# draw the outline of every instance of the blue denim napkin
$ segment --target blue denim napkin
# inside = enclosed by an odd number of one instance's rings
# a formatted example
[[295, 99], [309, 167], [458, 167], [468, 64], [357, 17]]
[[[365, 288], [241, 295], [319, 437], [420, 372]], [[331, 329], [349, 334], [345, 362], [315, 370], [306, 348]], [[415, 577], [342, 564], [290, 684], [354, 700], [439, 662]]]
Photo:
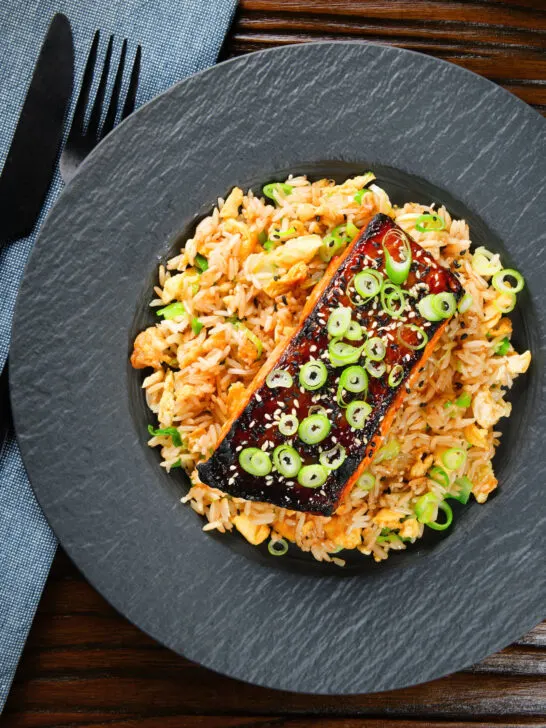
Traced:
[[[38, 54], [50, 21], [55, 12], [64, 12], [71, 21], [76, 52], [75, 97], [79, 88], [87, 54], [96, 28], [103, 31], [100, 51], [102, 59], [109, 33], [115, 34], [114, 60], [125, 37], [129, 40], [128, 60], [132, 61], [137, 44], [142, 44], [142, 61], [137, 106], [147, 101], [179, 80], [214, 63], [228, 29], [237, 0], [123, 0], [111, 2], [97, 0], [1, 0], [0, 10], [0, 165], [3, 165]], [[24, 470], [12, 431], [0, 456], [0, 708], [1, 712], [45, 582], [56, 547], [56, 542], [35, 499]], [[8, 353], [13, 309], [24, 266], [35, 239], [33, 235], [0, 250], [0, 373], [5, 364]], [[40, 224], [63, 187], [58, 173], [41, 215]]]

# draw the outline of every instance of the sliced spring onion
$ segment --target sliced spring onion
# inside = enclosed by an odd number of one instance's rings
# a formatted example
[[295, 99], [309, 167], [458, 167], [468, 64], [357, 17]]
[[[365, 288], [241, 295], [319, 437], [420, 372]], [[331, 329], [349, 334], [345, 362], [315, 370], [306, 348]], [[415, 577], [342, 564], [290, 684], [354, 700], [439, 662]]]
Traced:
[[440, 231], [445, 229], [446, 225], [444, 219], [437, 214], [433, 213], [431, 214], [424, 214], [418, 217], [415, 223], [415, 228], [420, 232]]
[[381, 338], [377, 337], [373, 337], [364, 344], [363, 352], [368, 359], [376, 362], [381, 361], [385, 358], [386, 352], [386, 346], [384, 342]]
[[293, 186], [285, 183], [278, 182], [276, 183], [269, 183], [262, 188], [263, 195], [271, 199], [276, 203], [278, 202], [277, 195], [281, 192], [288, 196], [293, 190]]
[[398, 329], [397, 336], [398, 340], [401, 345], [412, 350], [419, 350], [425, 347], [428, 341], [428, 336], [424, 329], [414, 324], [404, 324]]
[[442, 523], [438, 523], [436, 520], [432, 520], [425, 523], [428, 527], [438, 531], [445, 530], [450, 526], [453, 520], [453, 513], [451, 507], [444, 501], [440, 501], [438, 504], [438, 509], [443, 511], [445, 515], [446, 520]]
[[334, 470], [340, 467], [346, 459], [346, 449], [338, 443], [330, 450], [322, 452], [319, 457], [320, 464], [327, 468], [329, 470]]
[[438, 321], [442, 319], [441, 314], [437, 313], [436, 309], [432, 306], [435, 298], [435, 294], [429, 294], [422, 298], [417, 304], [417, 308], [421, 316], [425, 319], [429, 321]]
[[169, 427], [157, 429], [154, 429], [152, 425], [148, 425], [148, 431], [151, 436], [170, 436], [173, 444], [176, 447], [181, 447], [183, 443], [179, 432], [176, 427]]
[[455, 404], [459, 407], [466, 409], [471, 405], [472, 401], [472, 397], [469, 392], [465, 392], [456, 399]]
[[191, 322], [191, 324], [192, 332], [197, 336], [203, 328], [203, 324], [201, 323], [197, 317], [192, 317]]
[[269, 454], [256, 447], [250, 447], [242, 450], [239, 454], [239, 463], [244, 470], [252, 475], [261, 477], [269, 474], [273, 468]]
[[357, 429], [363, 429], [368, 418], [372, 410], [372, 406], [367, 402], [359, 400], [356, 400], [347, 405], [346, 416], [347, 421], [352, 428]]
[[266, 376], [266, 385], [270, 388], [276, 388], [281, 387], [285, 388], [293, 386], [293, 379], [291, 375], [287, 370], [279, 369], [274, 369]]
[[344, 390], [353, 393], [361, 393], [368, 389], [368, 377], [364, 368], [360, 366], [356, 365], [349, 367], [343, 371], [339, 381], [336, 400], [339, 406], [345, 408], [348, 404], [344, 401], [343, 394]]
[[321, 414], [312, 414], [303, 419], [298, 428], [298, 435], [303, 442], [310, 445], [319, 443], [327, 437], [331, 429], [331, 423], [325, 415]]
[[289, 547], [287, 541], [283, 538], [275, 540], [271, 539], [268, 544], [268, 551], [271, 555], [276, 556], [281, 556], [285, 555], [288, 551]]
[[361, 297], [366, 300], [378, 294], [381, 289], [383, 278], [382, 274], [380, 272], [373, 269], [367, 268], [356, 274], [353, 280], [353, 284], [356, 291]]
[[437, 510], [439, 502], [439, 498], [434, 492], [427, 492], [427, 493], [419, 497], [416, 502], [414, 508], [417, 519], [420, 523], [428, 523], [434, 520], [437, 514]]
[[329, 262], [344, 246], [345, 242], [341, 236], [330, 233], [323, 238], [323, 243], [319, 250], [319, 257], [325, 262]]
[[258, 243], [263, 246], [266, 241], [267, 241], [268, 237], [267, 232], [266, 230], [262, 230], [258, 235]]
[[195, 265], [201, 273], [206, 271], [208, 269], [209, 265], [207, 258], [201, 254], [197, 253], [194, 260]]
[[473, 298], [471, 294], [465, 293], [458, 303], [458, 310], [460, 313], [464, 313], [471, 307], [473, 302]]
[[327, 325], [328, 334], [333, 337], [339, 337], [344, 336], [348, 329], [351, 322], [351, 308], [341, 306], [336, 309], [330, 314]]
[[[502, 293], [510, 293], [515, 294], [519, 292], [523, 289], [525, 284], [523, 276], [517, 271], [513, 269], [503, 269], [493, 275], [492, 282], [493, 287], [498, 291]], [[511, 284], [510, 279], [516, 282], [514, 285]]]
[[263, 351], [263, 345], [259, 337], [255, 334], [242, 323], [238, 322], [236, 325], [236, 327], [244, 332], [246, 336], [249, 340], [255, 347], [257, 351], [257, 355], [256, 358], [257, 360], [261, 358]]
[[368, 387], [368, 377], [364, 367], [357, 365], [349, 367], [342, 372], [339, 384], [343, 389], [353, 393], [359, 393], [365, 391]]
[[374, 464], [377, 464], [386, 460], [390, 460], [395, 458], [399, 455], [401, 448], [400, 442], [395, 438], [394, 438], [380, 448], [376, 455], [374, 459]]
[[493, 253], [482, 246], [479, 246], [472, 256], [472, 267], [476, 273], [482, 276], [492, 276], [503, 268], [500, 261], [499, 256]]
[[328, 351], [331, 364], [335, 367], [340, 367], [357, 362], [360, 356], [363, 347], [355, 347], [342, 341], [338, 338], [329, 341]]
[[165, 319], [173, 319], [180, 316], [184, 315], [186, 311], [184, 304], [179, 302], [175, 302], [156, 311], [156, 315], [161, 316]]
[[405, 282], [408, 277], [412, 261], [411, 247], [407, 236], [401, 231], [395, 229], [390, 231], [384, 236], [383, 249], [385, 257], [385, 269], [389, 278], [394, 284], [399, 285]]
[[386, 363], [383, 361], [375, 361], [368, 359], [365, 364], [365, 367], [370, 376], [375, 378], [379, 378], [385, 374], [386, 368]]
[[380, 294], [381, 308], [393, 318], [399, 318], [404, 312], [406, 305], [406, 298], [403, 290], [393, 283], [389, 282], [383, 284]]
[[371, 193], [371, 190], [367, 188], [362, 188], [354, 195], [354, 199], [359, 205], [362, 204], [362, 200], [367, 193]]
[[169, 469], [171, 470], [173, 469], [182, 468], [182, 463], [180, 459], [179, 459], [173, 463], [170, 467]]
[[323, 485], [327, 479], [329, 472], [323, 465], [317, 464], [313, 464], [302, 467], [298, 474], [297, 478], [300, 485], [310, 488], [317, 488]]
[[325, 383], [327, 379], [327, 370], [325, 364], [319, 360], [310, 360], [301, 367], [299, 373], [299, 384], [305, 389], [309, 391], [313, 391], [322, 387]]
[[375, 485], [376, 479], [374, 475], [368, 471], [365, 471], [358, 479], [356, 483], [357, 487], [362, 490], [367, 491], [372, 490]]
[[454, 487], [457, 489], [455, 493], [450, 493], [445, 497], [457, 500], [463, 504], [466, 504], [468, 501], [473, 488], [473, 484], [467, 476], [461, 476], [455, 480]]
[[285, 241], [297, 232], [296, 228], [293, 226], [285, 230], [281, 230], [277, 228], [274, 228], [274, 232], [270, 233], [270, 237], [273, 242], [280, 241]]
[[442, 468], [438, 466], [433, 466], [428, 472], [428, 476], [429, 478], [442, 486], [447, 489], [449, 486], [449, 476], [446, 471]]
[[328, 262], [338, 252], [351, 242], [360, 230], [351, 222], [347, 222], [334, 228], [329, 234], [324, 237], [322, 246], [319, 251], [319, 255], [323, 261]]
[[294, 415], [290, 414], [285, 414], [280, 417], [278, 424], [278, 428], [281, 433], [286, 436], [292, 436], [297, 432], [299, 424], [298, 418]]
[[365, 335], [364, 331], [359, 323], [353, 320], [350, 323], [348, 328], [343, 337], [351, 341], [360, 341]]
[[510, 340], [505, 336], [497, 346], [495, 350], [495, 354], [502, 356], [506, 355], [510, 348]]
[[278, 472], [287, 478], [296, 477], [302, 465], [302, 461], [300, 456], [294, 448], [285, 444], [277, 446], [273, 452], [273, 463]]
[[499, 293], [498, 297], [493, 301], [493, 305], [502, 313], [507, 313], [511, 312], [514, 308], [516, 304], [516, 295], [512, 293]]
[[314, 414], [321, 414], [325, 416], [328, 416], [327, 410], [322, 406], [320, 405], [313, 405], [309, 408], [308, 412], [308, 416]]
[[453, 293], [449, 292], [444, 292], [434, 295], [432, 306], [435, 312], [443, 319], [448, 318], [454, 314], [457, 309], [457, 302]]
[[447, 470], [457, 470], [465, 464], [466, 460], [466, 451], [460, 448], [454, 447], [448, 449], [442, 453], [441, 459], [444, 466]]
[[404, 369], [402, 365], [398, 364], [391, 369], [389, 374], [388, 381], [389, 386], [393, 388], [398, 387], [404, 379]]
[[268, 239], [263, 243], [263, 247], [266, 252], [271, 252], [271, 250], [273, 250], [277, 247], [277, 243], [275, 241]]

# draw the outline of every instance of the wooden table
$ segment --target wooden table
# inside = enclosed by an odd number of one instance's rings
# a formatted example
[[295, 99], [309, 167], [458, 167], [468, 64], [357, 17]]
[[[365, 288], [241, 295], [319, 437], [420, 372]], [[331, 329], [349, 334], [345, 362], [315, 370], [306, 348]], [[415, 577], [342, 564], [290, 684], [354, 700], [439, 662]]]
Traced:
[[[167, 651], [125, 621], [92, 589], [60, 550], [57, 556], [2, 719], [2, 728], [79, 726], [136, 728], [273, 726], [328, 728], [394, 728], [486, 726], [546, 725], [546, 621], [504, 651], [465, 671], [417, 687], [379, 694], [344, 697], [318, 697], [276, 692], [221, 677]], [[546, 0], [296, 0], [243, 0], [221, 56], [228, 57], [282, 44], [320, 40], [361, 40], [393, 44], [438, 56], [481, 74], [507, 88], [546, 116]]]

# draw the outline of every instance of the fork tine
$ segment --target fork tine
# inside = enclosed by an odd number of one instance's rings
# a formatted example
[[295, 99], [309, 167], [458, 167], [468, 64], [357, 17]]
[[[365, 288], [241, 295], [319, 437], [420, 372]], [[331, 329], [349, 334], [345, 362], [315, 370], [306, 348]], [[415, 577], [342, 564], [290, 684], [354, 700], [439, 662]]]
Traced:
[[123, 77], [123, 73], [127, 48], [127, 39], [124, 39], [122, 47], [120, 57], [110, 101], [104, 123], [102, 128], [101, 135], [103, 137], [111, 131], [114, 127]]
[[80, 90], [70, 128], [69, 137], [75, 135], [80, 135], [83, 133], [85, 114], [93, 78], [94, 70], [99, 42], [100, 34], [98, 30], [96, 30], [94, 37], [87, 59]]
[[107, 84], [114, 38], [111, 34], [107, 49], [102, 72], [94, 103], [91, 112], [87, 132], [91, 135], [98, 139], [99, 135], [99, 129], [104, 98]]
[[135, 56], [131, 73], [127, 94], [121, 117], [123, 119], [133, 112], [135, 105], [136, 94], [138, 86], [141, 60], [141, 56], [142, 50], [140, 45], [138, 45]]

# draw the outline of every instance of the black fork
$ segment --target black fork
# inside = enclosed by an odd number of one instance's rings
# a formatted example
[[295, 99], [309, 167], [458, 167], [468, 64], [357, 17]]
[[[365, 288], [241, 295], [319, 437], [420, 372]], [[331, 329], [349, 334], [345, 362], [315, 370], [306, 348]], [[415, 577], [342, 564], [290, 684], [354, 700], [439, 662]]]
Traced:
[[[66, 144], [60, 157], [60, 170], [65, 184], [71, 180], [80, 164], [96, 145], [114, 128], [118, 114], [125, 61], [127, 53], [127, 38], [123, 42], [116, 72], [110, 100], [104, 121], [101, 126], [101, 120], [113, 49], [114, 36], [110, 36], [96, 95], [91, 109], [87, 126], [84, 126], [90, 91], [92, 86], [99, 43], [100, 34], [97, 29], [87, 60], [80, 91]], [[141, 46], [138, 44], [132, 67], [126, 95], [120, 115], [120, 120], [128, 116], [134, 109], [139, 78], [141, 58]]]

